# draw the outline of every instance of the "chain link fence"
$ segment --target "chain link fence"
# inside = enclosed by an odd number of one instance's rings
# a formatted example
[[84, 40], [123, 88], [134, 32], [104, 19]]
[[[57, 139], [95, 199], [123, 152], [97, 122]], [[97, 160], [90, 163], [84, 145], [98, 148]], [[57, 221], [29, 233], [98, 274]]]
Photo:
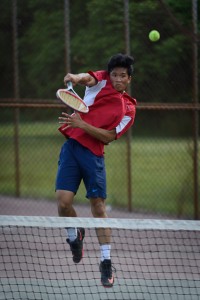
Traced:
[[[107, 185], [108, 193], [107, 206], [110, 216], [124, 216], [124, 212], [129, 216], [144, 216], [198, 219], [200, 211], [199, 206], [199, 160], [200, 156], [199, 145], [199, 115], [200, 107], [194, 96], [198, 89], [194, 82], [187, 80], [187, 70], [184, 63], [193, 60], [197, 43], [192, 44], [187, 53], [188, 57], [172, 69], [166, 68], [165, 76], [159, 79], [156, 68], [162, 68], [165, 61], [167, 66], [168, 60], [163, 52], [160, 57], [150, 41], [146, 41], [150, 54], [147, 58], [143, 57], [135, 44], [137, 61], [132, 94], [137, 98], [138, 104], [135, 124], [129, 132], [119, 140], [112, 143], [105, 148], [105, 160], [107, 168]], [[65, 138], [58, 131], [58, 117], [65, 107], [55, 99], [56, 84], [45, 92], [45, 85], [50, 85], [46, 80], [45, 64], [39, 60], [40, 69], [43, 74], [43, 82], [37, 82], [37, 76], [32, 75], [35, 81], [29, 90], [24, 73], [27, 61], [23, 56], [27, 51], [23, 50], [25, 30], [20, 27], [21, 24], [34, 22], [34, 18], [27, 21], [23, 7], [24, 1], [18, 1], [12, 0], [7, 18], [13, 21], [13, 25], [8, 30], [14, 45], [13, 60], [10, 66], [13, 70], [14, 89], [9, 93], [4, 91], [0, 97], [0, 112], [1, 116], [0, 127], [0, 214], [39, 215], [56, 215], [55, 182], [59, 152]], [[83, 183], [75, 200], [81, 215], [85, 216], [89, 215], [88, 201], [85, 197], [85, 189]], [[153, 80], [147, 82], [142, 72], [151, 72], [148, 66], [149, 60], [155, 60], [156, 67], [152, 72]], [[139, 40], [137, 36], [143, 28], [144, 32], [147, 24], [138, 21], [139, 28], [134, 37], [136, 45]], [[164, 37], [160, 43], [165, 43], [171, 29], [162, 28]], [[185, 99], [181, 93], [182, 89], [189, 91], [190, 98]], [[191, 73], [196, 81], [198, 72], [194, 74], [196, 64], [194, 60]], [[55, 68], [51, 75], [47, 74], [47, 80], [54, 81]], [[34, 16], [40, 13], [39, 7], [34, 7]], [[55, 29], [54, 35], [59, 34], [61, 24]], [[40, 93], [31, 88], [40, 86]], [[158, 9], [152, 7], [151, 16]], [[71, 10], [76, 9], [70, 0]], [[178, 32], [178, 28], [173, 25], [173, 30]], [[33, 59], [40, 58], [37, 52]], [[180, 37], [184, 40], [184, 33], [180, 33]], [[57, 72], [64, 76], [66, 71]], [[35, 42], [28, 38], [30, 45]], [[144, 6], [150, 1], [142, 1]], [[131, 20], [133, 11], [129, 9]], [[45, 23], [49, 22], [47, 13]], [[21, 28], [17, 35], [17, 27]], [[18, 17], [13, 13], [18, 11]], [[182, 49], [176, 48], [177, 53]], [[60, 75], [59, 82], [63, 81]], [[165, 14], [166, 21], [169, 16]], [[38, 44], [43, 42], [38, 39]]]

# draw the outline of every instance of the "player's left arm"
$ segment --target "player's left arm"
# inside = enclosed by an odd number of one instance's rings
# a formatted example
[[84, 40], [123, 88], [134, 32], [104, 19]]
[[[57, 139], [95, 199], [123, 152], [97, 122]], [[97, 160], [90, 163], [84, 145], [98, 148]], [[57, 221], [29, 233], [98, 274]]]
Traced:
[[108, 130], [102, 128], [98, 128], [86, 122], [82, 119], [78, 113], [73, 113], [75, 114], [70, 115], [64, 112], [62, 113], [62, 117], [59, 117], [59, 123], [62, 124], [66, 124], [66, 127], [63, 127], [62, 130], [66, 130], [68, 128], [80, 128], [90, 135], [91, 136], [99, 140], [105, 144], [109, 144], [111, 142], [116, 139], [116, 129]]
[[116, 128], [116, 139], [118, 139], [129, 130], [134, 123], [136, 112], [136, 108], [134, 105], [131, 110], [125, 114], [121, 121]]

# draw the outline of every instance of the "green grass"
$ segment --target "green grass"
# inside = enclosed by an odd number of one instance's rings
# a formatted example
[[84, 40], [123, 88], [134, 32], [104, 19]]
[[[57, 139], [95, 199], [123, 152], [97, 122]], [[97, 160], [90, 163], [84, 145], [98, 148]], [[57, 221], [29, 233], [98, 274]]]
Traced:
[[[131, 146], [132, 204], [133, 210], [151, 212], [155, 212], [171, 214], [184, 214], [188, 216], [193, 216], [193, 179], [191, 147], [191, 141], [182, 139], [169, 139], [159, 138], [145, 139], [133, 138]], [[64, 137], [58, 132], [56, 123], [25, 123], [21, 124], [19, 129], [20, 135], [19, 143], [20, 147], [20, 189], [22, 197], [55, 199], [54, 185], [57, 168], [57, 163], [61, 145], [64, 141]], [[108, 203], [114, 206], [127, 207], [128, 200], [127, 193], [128, 188], [127, 177], [127, 147], [125, 137], [115, 141], [105, 148], [105, 158], [107, 170], [107, 181]], [[12, 125], [7, 124], [0, 127], [0, 161], [1, 165], [0, 172], [0, 194], [9, 195], [15, 195], [15, 170], [13, 128]], [[78, 202], [85, 202], [85, 188], [82, 184], [76, 197]]]
[[[183, 213], [189, 215], [193, 215], [193, 197], [192, 158], [189, 150], [190, 146], [186, 140], [160, 139], [133, 139], [132, 144], [132, 164], [132, 209], [151, 212], [157, 212], [171, 214], [176, 214]], [[126, 174], [125, 170], [126, 158], [123, 153], [126, 153], [126, 145], [118, 141], [110, 149], [108, 168], [109, 171], [108, 176], [115, 180], [109, 181], [110, 189], [111, 193], [110, 198], [114, 205], [121, 205], [126, 194], [127, 186]], [[118, 161], [113, 162], [113, 157], [118, 157]], [[118, 191], [116, 194], [116, 188]]]

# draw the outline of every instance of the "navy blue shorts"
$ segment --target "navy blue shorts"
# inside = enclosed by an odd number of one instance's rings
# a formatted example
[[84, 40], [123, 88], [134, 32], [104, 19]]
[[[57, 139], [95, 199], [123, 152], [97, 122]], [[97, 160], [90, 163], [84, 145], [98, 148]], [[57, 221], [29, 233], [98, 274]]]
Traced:
[[83, 179], [85, 187], [87, 192], [86, 197], [90, 199], [100, 197], [104, 199], [106, 198], [106, 176], [104, 158], [103, 156], [97, 156], [88, 149], [73, 139], [68, 139], [62, 146], [59, 158], [58, 165], [58, 170], [56, 180], [56, 190], [65, 190], [74, 192], [76, 194], [82, 179]]

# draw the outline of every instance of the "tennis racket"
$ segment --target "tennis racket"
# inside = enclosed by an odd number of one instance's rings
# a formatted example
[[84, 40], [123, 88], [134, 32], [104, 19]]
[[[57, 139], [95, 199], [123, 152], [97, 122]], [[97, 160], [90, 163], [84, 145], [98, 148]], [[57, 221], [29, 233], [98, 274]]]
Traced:
[[57, 98], [59, 99], [68, 106], [74, 110], [79, 112], [86, 113], [90, 110], [89, 109], [88, 107], [75, 91], [74, 92], [72, 82], [68, 82], [67, 85], [67, 89], [59, 89], [56, 93]]

